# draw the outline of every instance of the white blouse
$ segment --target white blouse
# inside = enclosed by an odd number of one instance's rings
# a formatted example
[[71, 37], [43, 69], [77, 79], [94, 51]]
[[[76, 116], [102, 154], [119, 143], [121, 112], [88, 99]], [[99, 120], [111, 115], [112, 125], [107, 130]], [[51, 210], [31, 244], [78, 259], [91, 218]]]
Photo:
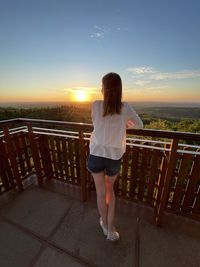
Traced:
[[108, 115], [104, 117], [102, 116], [103, 112], [103, 101], [97, 99], [92, 105], [92, 118], [94, 129], [91, 135], [89, 149], [90, 147], [90, 154], [93, 155], [107, 158], [117, 160], [122, 157], [126, 150], [126, 133], [127, 123], [132, 122], [133, 124], [131, 128], [143, 128], [143, 122], [139, 117], [134, 109], [130, 107], [130, 105], [126, 102], [122, 102], [122, 107], [121, 114]]

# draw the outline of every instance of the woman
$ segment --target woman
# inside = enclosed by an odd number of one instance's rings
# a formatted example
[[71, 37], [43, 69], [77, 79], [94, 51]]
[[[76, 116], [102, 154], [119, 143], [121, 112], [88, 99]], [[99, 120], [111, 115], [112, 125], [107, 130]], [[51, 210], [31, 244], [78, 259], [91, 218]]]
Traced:
[[114, 184], [120, 170], [121, 159], [126, 149], [126, 128], [131, 126], [134, 128], [142, 128], [143, 124], [136, 112], [130, 107], [128, 103], [121, 101], [122, 95], [122, 82], [120, 76], [115, 73], [107, 73], [102, 80], [102, 90], [104, 101], [95, 101], [92, 106], [92, 118], [94, 129], [90, 139], [90, 152], [88, 160], [88, 169], [91, 173], [93, 177], [96, 189], [98, 210], [100, 215], [100, 225], [106, 238], [112, 241], [117, 241], [120, 237], [114, 226], [115, 201]]

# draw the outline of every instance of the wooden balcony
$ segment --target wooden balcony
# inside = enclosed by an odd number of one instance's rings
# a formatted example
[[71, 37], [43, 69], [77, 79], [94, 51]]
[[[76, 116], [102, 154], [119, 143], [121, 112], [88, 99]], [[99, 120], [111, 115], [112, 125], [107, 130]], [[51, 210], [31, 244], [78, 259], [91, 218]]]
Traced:
[[[20, 232], [21, 247], [23, 244], [23, 235], [28, 245], [30, 240], [31, 248], [25, 258], [18, 259], [19, 266], [57, 266], [88, 266], [185, 266], [199, 266], [200, 212], [200, 134], [142, 129], [143, 130], [127, 130], [127, 150], [123, 158], [120, 172], [115, 189], [117, 197], [117, 211], [116, 220], [122, 234], [122, 239], [117, 245], [107, 244], [98, 227], [98, 217], [95, 200], [95, 190], [91, 175], [87, 172], [86, 165], [88, 153], [89, 138], [93, 126], [88, 124], [48, 121], [32, 119], [16, 119], [0, 122], [0, 186], [2, 209], [0, 213], [0, 234], [10, 232], [17, 238], [14, 232]], [[6, 250], [5, 246], [1, 248], [4, 258], [0, 266], [17, 266], [11, 261], [5, 260]], [[3, 239], [10, 248], [15, 245], [5, 235]], [[12, 196], [18, 196], [8, 204], [3, 204]], [[178, 249], [181, 245], [184, 255], [179, 255]], [[38, 241], [40, 245], [34, 245], [33, 239]], [[192, 245], [193, 251], [189, 251]], [[35, 184], [31, 187], [26, 185]], [[167, 245], [169, 249], [165, 251]]]

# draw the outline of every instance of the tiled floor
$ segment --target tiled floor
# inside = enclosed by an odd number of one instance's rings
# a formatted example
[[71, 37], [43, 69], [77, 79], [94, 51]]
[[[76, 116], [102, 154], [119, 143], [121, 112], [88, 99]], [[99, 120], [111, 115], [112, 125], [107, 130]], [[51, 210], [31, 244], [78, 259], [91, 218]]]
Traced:
[[12, 201], [8, 204], [4, 205], [0, 212], [0, 267], [65, 267], [97, 266], [102, 267], [131, 267], [135, 266], [150, 267], [173, 267], [177, 266], [200, 267], [200, 242], [198, 239], [172, 232], [163, 228], [158, 228], [142, 220], [137, 221], [135, 217], [125, 212], [119, 212], [119, 204], [116, 216], [116, 225], [121, 235], [120, 241], [116, 243], [108, 242], [105, 238], [98, 224], [98, 215], [95, 201], [83, 203], [77, 199], [36, 187], [32, 186], [19, 195]]

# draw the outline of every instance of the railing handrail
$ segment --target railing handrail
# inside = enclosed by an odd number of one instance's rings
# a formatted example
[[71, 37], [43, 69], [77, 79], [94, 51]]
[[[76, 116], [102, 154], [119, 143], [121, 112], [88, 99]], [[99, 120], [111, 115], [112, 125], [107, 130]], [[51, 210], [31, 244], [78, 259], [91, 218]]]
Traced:
[[[200, 141], [200, 133], [182, 132], [165, 130], [145, 129], [127, 129], [127, 134], [131, 134], [145, 136], [157, 137], [173, 139], [190, 140], [196, 141]], [[93, 125], [88, 123], [74, 122], [59, 121], [49, 120], [35, 119], [19, 118], [15, 118], [17, 119], [4, 120], [0, 121], [0, 127], [10, 126], [23, 123], [30, 123], [34, 124], [38, 123], [46, 125], [63, 126], [73, 127], [77, 129], [84, 130], [92, 131], [93, 127]]]
[[[126, 144], [127, 146], [143, 148], [147, 148], [155, 150], [164, 151], [170, 151], [170, 149], [165, 147], [161, 147], [160, 145], [165, 146], [167, 145], [170, 146], [171, 142], [158, 141], [145, 139], [141, 139], [132, 137], [133, 138], [128, 137], [127, 140]], [[33, 125], [32, 129], [33, 133], [37, 135], [41, 135], [62, 137], [66, 138], [79, 139], [79, 137], [80, 131], [72, 131], [55, 129], [51, 129], [40, 127], [34, 127]], [[181, 149], [177, 150], [177, 153], [200, 155], [200, 146], [197, 146], [179, 143], [178, 145], [180, 148]], [[28, 130], [27, 126], [22, 126], [15, 128], [11, 128], [9, 132], [11, 135], [22, 132], [24, 133], [28, 133]], [[82, 130], [84, 140], [90, 140], [91, 132], [83, 132]], [[188, 148], [197, 149], [197, 151], [188, 150]], [[4, 137], [4, 134], [0, 132], [0, 137]], [[187, 150], [185, 150], [185, 146], [186, 148], [187, 146]], [[184, 150], [183, 148], [182, 150], [181, 147], [184, 147]]]

